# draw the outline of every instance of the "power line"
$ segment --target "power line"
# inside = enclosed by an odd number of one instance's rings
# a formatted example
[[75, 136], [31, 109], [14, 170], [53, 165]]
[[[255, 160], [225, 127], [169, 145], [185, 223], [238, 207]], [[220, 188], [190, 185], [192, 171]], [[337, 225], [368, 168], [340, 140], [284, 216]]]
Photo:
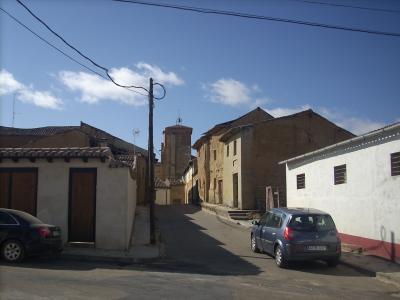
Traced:
[[[98, 72], [83, 64], [60, 49], [54, 45], [38, 34], [23, 23], [10, 13], [4, 9], [0, 7], [0, 10], [21, 26], [30, 32], [35, 36], [54, 49], [82, 67], [106, 80], [110, 80], [102, 74]], [[131, 89], [127, 89], [133, 92], [137, 93], [143, 96], [147, 96], [147, 95]]]
[[140, 86], [130, 85], [122, 85], [115, 82], [113, 78], [110, 76], [109, 71], [108, 69], [100, 65], [90, 58], [82, 53], [82, 52], [65, 40], [62, 36], [57, 33], [45, 22], [35, 14], [25, 5], [19, 0], [15, 0], [23, 7], [37, 20], [41, 23], [51, 32], [62, 41], [69, 47], [79, 54], [81, 56], [92, 63], [95, 66], [105, 71], [106, 74], [109, 80], [110, 80], [116, 85], [120, 87], [127, 88], [133, 88], [145, 90], [148, 94], [148, 90], [145, 88]]
[[174, 9], [194, 12], [206, 14], [210, 14], [231, 16], [244, 18], [287, 23], [330, 29], [332, 29], [370, 34], [396, 37], [400, 37], [400, 33], [379, 31], [360, 28], [356, 28], [336, 25], [332, 25], [320, 23], [299, 20], [293, 19], [279, 18], [267, 16], [250, 14], [232, 11], [217, 10], [205, 8], [167, 4], [162, 3], [141, 1], [133, 0], [114, 0], [112, 1], [121, 2], [135, 4], [158, 7]]
[[381, 12], [390, 13], [394, 13], [399, 14], [400, 12], [400, 10], [396, 10], [379, 8], [366, 7], [362, 6], [349, 5], [345, 4], [331, 3], [319, 1], [303, 0], [288, 0], [286, 1], [300, 2], [310, 4], [323, 5], [337, 7], [350, 8], [364, 10]]

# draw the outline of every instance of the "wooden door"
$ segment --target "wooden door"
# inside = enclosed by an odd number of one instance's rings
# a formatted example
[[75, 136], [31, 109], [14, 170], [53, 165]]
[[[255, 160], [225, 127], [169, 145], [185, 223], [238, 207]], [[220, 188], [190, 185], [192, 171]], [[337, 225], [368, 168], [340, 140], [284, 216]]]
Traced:
[[82, 242], [91, 243], [95, 242], [95, 225], [96, 191], [96, 187], [97, 173], [96, 169], [89, 168], [70, 169], [69, 198], [69, 242]]
[[32, 215], [36, 215], [37, 186], [37, 169], [33, 168], [10, 168], [0, 170], [0, 207], [9, 208], [24, 211]]

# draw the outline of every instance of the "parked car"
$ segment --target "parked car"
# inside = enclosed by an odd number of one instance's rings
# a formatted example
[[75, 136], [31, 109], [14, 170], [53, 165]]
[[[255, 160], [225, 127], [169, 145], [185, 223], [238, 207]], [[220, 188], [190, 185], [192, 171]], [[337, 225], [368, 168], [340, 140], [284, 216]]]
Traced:
[[60, 228], [56, 226], [46, 224], [35, 217], [27, 213], [22, 211], [0, 208], [0, 245], [1, 257], [8, 262], [20, 262], [27, 256], [47, 252], [60, 253], [63, 248]]
[[336, 266], [339, 262], [341, 254], [341, 241], [332, 217], [327, 213], [319, 210], [308, 208], [275, 208], [267, 212], [257, 221], [253, 221], [253, 226], [251, 232], [251, 248], [253, 252], [265, 252], [275, 257], [275, 261], [278, 267], [286, 267], [290, 261], [311, 260], [324, 260], [330, 266]]

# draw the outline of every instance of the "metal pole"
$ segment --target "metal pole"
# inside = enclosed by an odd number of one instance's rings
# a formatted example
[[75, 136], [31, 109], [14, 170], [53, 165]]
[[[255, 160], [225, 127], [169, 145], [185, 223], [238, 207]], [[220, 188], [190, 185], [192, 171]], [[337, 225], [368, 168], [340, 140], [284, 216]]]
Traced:
[[149, 177], [148, 184], [148, 192], [150, 212], [150, 243], [155, 245], [155, 229], [154, 206], [154, 156], [153, 133], [153, 110], [154, 106], [153, 83], [153, 78], [150, 78], [149, 95], [149, 122], [148, 145], [148, 173]]

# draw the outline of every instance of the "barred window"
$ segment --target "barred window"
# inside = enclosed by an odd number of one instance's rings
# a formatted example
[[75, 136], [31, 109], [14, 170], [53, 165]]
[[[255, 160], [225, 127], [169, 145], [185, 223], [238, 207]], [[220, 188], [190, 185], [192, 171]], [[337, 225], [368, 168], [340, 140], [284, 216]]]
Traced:
[[400, 152], [396, 152], [391, 154], [391, 174], [392, 176], [396, 176], [400, 175]]
[[347, 182], [346, 165], [347, 164], [342, 164], [344, 165], [335, 166], [334, 169], [334, 185], [343, 184]]
[[298, 174], [297, 177], [297, 189], [304, 189], [305, 187], [305, 175], [303, 172], [302, 174]]

